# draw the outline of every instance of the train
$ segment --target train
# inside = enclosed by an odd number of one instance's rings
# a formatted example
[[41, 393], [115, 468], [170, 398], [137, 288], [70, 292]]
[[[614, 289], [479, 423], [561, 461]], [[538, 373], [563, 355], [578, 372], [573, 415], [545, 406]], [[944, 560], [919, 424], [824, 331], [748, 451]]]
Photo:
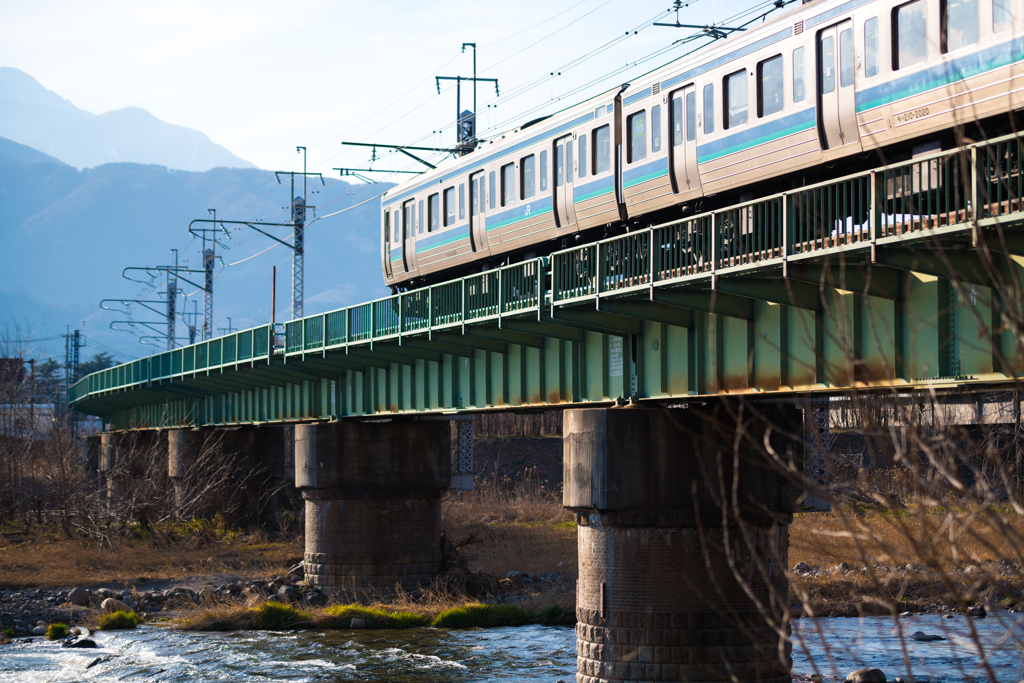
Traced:
[[1015, 129], [1024, 94], [1024, 0], [819, 0], [801, 5], [597, 96], [479, 143], [474, 150], [389, 189], [381, 198], [381, 263], [385, 284], [398, 292], [548, 253], [573, 245], [813, 182], [861, 170], [869, 164], [889, 163]]

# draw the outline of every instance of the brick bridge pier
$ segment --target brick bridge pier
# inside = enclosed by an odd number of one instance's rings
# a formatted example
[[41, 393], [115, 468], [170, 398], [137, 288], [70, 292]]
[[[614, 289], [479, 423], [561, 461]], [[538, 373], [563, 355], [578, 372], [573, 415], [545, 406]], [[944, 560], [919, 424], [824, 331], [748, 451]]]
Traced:
[[803, 459], [799, 443], [788, 441], [784, 434], [802, 435], [800, 411], [773, 406], [759, 409], [756, 417], [741, 403], [713, 401], [680, 409], [629, 407], [567, 410], [564, 416], [564, 505], [573, 512], [579, 525], [579, 578], [577, 586], [577, 682], [582, 683], [629, 681], [730, 681], [789, 682], [791, 665], [787, 620], [788, 602], [787, 555], [793, 491], [765, 456], [765, 440], [782, 459]]

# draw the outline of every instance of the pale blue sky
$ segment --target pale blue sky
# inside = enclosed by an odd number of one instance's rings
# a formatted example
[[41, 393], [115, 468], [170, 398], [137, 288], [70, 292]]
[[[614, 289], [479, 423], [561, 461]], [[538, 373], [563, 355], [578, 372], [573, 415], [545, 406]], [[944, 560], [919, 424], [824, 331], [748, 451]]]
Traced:
[[[456, 93], [449, 83], [438, 96], [433, 75], [471, 75], [471, 53], [460, 53], [461, 42], [477, 42], [479, 75], [499, 78], [502, 96], [495, 99], [490, 84], [480, 84], [481, 123], [506, 128], [573, 103], [660, 65], [690, 49], [678, 47], [612, 76], [602, 77], [665, 48], [692, 30], [648, 26], [626, 40], [624, 33], [653, 21], [674, 21], [670, 0], [522, 0], [515, 2], [368, 2], [305, 0], [297, 2], [180, 0], [71, 2], [67, 0], [0, 0], [0, 65], [21, 69], [83, 109], [96, 113], [137, 105], [166, 121], [198, 129], [240, 156], [266, 169], [297, 168], [295, 145], [308, 145], [310, 169], [335, 175], [331, 167], [362, 165], [369, 155], [365, 150], [342, 151], [341, 139], [406, 144], [416, 141], [451, 145]], [[683, 23], [705, 24], [766, 3], [749, 0], [696, 0], [680, 12]], [[553, 77], [549, 73], [615, 40], [605, 51]], [[535, 82], [533, 89], [516, 96], [517, 87]], [[570, 94], [576, 87], [598, 80], [583, 92]], [[439, 137], [431, 132], [448, 127]], [[464, 89], [464, 106], [471, 101]]]

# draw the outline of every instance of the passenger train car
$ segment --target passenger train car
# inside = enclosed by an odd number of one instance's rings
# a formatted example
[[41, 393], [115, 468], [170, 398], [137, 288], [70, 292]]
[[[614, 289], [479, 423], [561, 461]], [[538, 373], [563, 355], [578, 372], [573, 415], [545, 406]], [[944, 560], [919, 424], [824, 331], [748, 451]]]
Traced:
[[711, 209], [716, 197], [744, 197], [769, 182], [799, 184], [812, 168], [816, 183], [829, 168], [839, 176], [868, 151], [894, 162], [901, 150], [936, 150], [953, 134], [997, 135], [1024, 101], [1024, 0], [817, 0], [651, 72], [634, 82], [485, 142], [474, 151], [389, 190], [382, 198], [381, 239], [384, 281], [395, 289], [426, 284], [562, 248], [568, 237], [587, 239], [643, 221], [647, 224], [687, 211]]

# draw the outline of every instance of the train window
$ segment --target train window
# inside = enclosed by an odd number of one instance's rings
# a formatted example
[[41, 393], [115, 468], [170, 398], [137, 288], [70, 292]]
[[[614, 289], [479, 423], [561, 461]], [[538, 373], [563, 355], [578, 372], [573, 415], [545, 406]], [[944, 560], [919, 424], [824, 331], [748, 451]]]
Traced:
[[680, 95], [672, 98], [671, 108], [672, 130], [672, 145], [677, 146], [681, 145], [683, 141], [683, 132], [682, 128], [683, 122], [683, 113], [682, 111], [683, 99]]
[[496, 189], [496, 175], [494, 171], [490, 171], [488, 179], [489, 189], [489, 209], [496, 209], [497, 194]]
[[999, 33], [1011, 27], [1011, 17], [1010, 8], [1011, 0], [993, 0], [993, 25], [992, 27], [993, 33]]
[[387, 242], [390, 235], [391, 211], [386, 211], [384, 216], [385, 220], [385, 227], [384, 234], [385, 242]]
[[864, 25], [865, 63], [865, 77], [871, 78], [879, 73], [879, 36], [878, 21], [877, 17], [873, 17], [866, 20]]
[[587, 173], [587, 136], [582, 134], [579, 138], [579, 150], [578, 173], [579, 177], [582, 178], [586, 177]]
[[424, 230], [424, 204], [423, 200], [420, 200], [418, 206], [418, 233], [422, 234]]
[[927, 57], [927, 37], [926, 0], [915, 0], [915, 1], [893, 9], [893, 29], [892, 33], [894, 41], [893, 58], [893, 70], [906, 68], [925, 61]]
[[823, 95], [835, 91], [835, 40], [833, 36], [827, 36], [820, 39], [821, 65], [822, 63], [820, 78], [820, 91]]
[[459, 220], [465, 220], [465, 185], [460, 183], [459, 188]]
[[652, 153], [659, 152], [661, 148], [661, 110], [660, 105], [654, 105], [651, 111], [651, 149]]
[[609, 171], [611, 167], [611, 157], [610, 126], [606, 125], [596, 129], [593, 133], [593, 141], [594, 175]]
[[696, 137], [696, 102], [695, 91], [692, 90], [686, 94], [685, 102], [686, 110], [686, 141], [694, 141]]
[[804, 55], [804, 47], [799, 47], [794, 49], [793, 54], [793, 103], [802, 102], [805, 97], [805, 78]]
[[514, 200], [514, 184], [515, 168], [512, 162], [501, 167], [501, 206], [507, 206], [512, 204]]
[[942, 0], [941, 5], [941, 46], [943, 52], [950, 52], [977, 43], [979, 36], [979, 17], [977, 0]]
[[571, 182], [574, 165], [573, 160], [573, 140], [568, 140], [565, 144], [565, 161], [566, 175], [565, 177], [567, 182]]
[[565, 170], [565, 164], [564, 153], [561, 145], [556, 145], [555, 150], [555, 157], [554, 161], [555, 173], [555, 188], [564, 186], [565, 180], [564, 174]]
[[714, 103], [713, 84], [707, 84], [703, 90], [703, 130], [705, 136], [714, 133]]
[[540, 188], [541, 192], [547, 191], [548, 187], [548, 164], [547, 166], [548, 155], [547, 151], [541, 151], [540, 156]]
[[632, 163], [646, 158], [646, 111], [640, 111], [630, 116], [628, 120], [627, 128], [629, 132], [627, 162]]
[[428, 217], [428, 232], [436, 232], [439, 228], [440, 215], [439, 206], [439, 195], [435, 193], [435, 194], [429, 196], [427, 201]]
[[725, 129], [732, 128], [745, 124], [747, 120], [748, 101], [747, 96], [747, 73], [745, 69], [726, 76], [724, 86], [725, 102], [723, 107], [725, 111]]
[[444, 220], [444, 224], [446, 227], [454, 224], [455, 220], [455, 188], [452, 187], [445, 190], [443, 196], [445, 216]]
[[529, 156], [521, 159], [521, 198], [525, 200], [533, 197], [535, 193], [535, 164], [536, 160], [534, 155]]
[[605, 105], [603, 105], [596, 108], [594, 116], [595, 120], [596, 119], [600, 118], [606, 114], [606, 110]]
[[762, 61], [758, 66], [758, 117], [764, 117], [782, 111], [783, 107], [783, 69], [782, 56], [779, 55], [770, 59]]
[[854, 77], [854, 67], [853, 34], [852, 29], [848, 29], [840, 32], [839, 39], [839, 45], [840, 51], [839, 55], [840, 87], [848, 87], [853, 85]]
[[403, 238], [407, 239], [415, 232], [414, 220], [415, 202], [409, 201], [403, 207]]

